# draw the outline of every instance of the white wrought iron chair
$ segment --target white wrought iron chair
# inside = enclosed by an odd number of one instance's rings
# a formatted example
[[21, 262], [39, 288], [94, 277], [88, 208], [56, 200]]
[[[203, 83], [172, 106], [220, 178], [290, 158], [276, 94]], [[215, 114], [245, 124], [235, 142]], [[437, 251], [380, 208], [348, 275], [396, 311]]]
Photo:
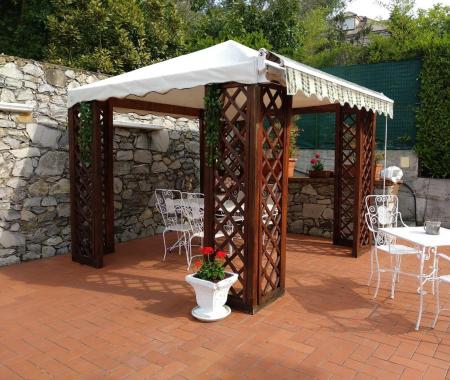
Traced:
[[[188, 236], [190, 229], [190, 225], [183, 218], [183, 208], [181, 192], [177, 190], [165, 189], [155, 189], [156, 206], [162, 217], [165, 228], [163, 232], [164, 252], [163, 262], [165, 260], [168, 250], [169, 252], [178, 247], [179, 254], [181, 254], [181, 247], [184, 246], [186, 253], [186, 258], [189, 266], [190, 261], [189, 259]], [[165, 234], [168, 232], [176, 232], [177, 236], [177, 241], [172, 246], [168, 247]]]
[[[371, 284], [374, 270], [374, 260], [377, 277], [377, 284], [373, 299], [377, 297], [379, 289], [382, 272], [392, 272], [391, 293], [391, 298], [394, 298], [396, 284], [399, 280], [399, 275], [402, 274], [419, 278], [418, 274], [401, 272], [401, 261], [403, 256], [408, 255], [420, 255], [421, 253], [418, 249], [399, 244], [398, 245], [395, 238], [379, 231], [379, 228], [385, 228], [402, 226], [406, 226], [402, 219], [401, 214], [398, 210], [398, 198], [394, 195], [368, 195], [365, 200], [365, 205], [366, 211], [365, 218], [367, 226], [373, 235], [374, 245], [371, 249], [370, 254], [370, 273], [368, 287]], [[380, 252], [390, 255], [390, 267], [380, 267], [378, 252]]]
[[[204, 233], [204, 194], [200, 193], [195, 193], [183, 192], [181, 193], [183, 204], [183, 214], [190, 226], [187, 238], [187, 245], [189, 253], [188, 269], [189, 269], [193, 259], [196, 255], [192, 255], [192, 241], [196, 238], [200, 239], [200, 245], [203, 245]], [[231, 234], [233, 230], [232, 224], [226, 222], [225, 229], [228, 234]], [[222, 232], [215, 233], [215, 238], [221, 238], [225, 236]], [[231, 251], [231, 245], [230, 247], [230, 253]]]
[[440, 282], [450, 284], [450, 274], [443, 275], [439, 275], [439, 261], [441, 258], [450, 261], [450, 257], [442, 253], [437, 253], [434, 266], [436, 276], [434, 279], [435, 286], [436, 306], [435, 318], [431, 327], [434, 328], [437, 322], [439, 315], [441, 311], [450, 311], [450, 308], [441, 308], [440, 299]]

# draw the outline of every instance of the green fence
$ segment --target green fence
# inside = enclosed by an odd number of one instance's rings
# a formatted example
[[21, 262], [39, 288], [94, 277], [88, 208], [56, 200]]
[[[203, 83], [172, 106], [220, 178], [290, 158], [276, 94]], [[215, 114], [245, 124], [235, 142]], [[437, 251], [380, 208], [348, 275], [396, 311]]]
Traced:
[[[321, 70], [385, 94], [394, 100], [394, 119], [388, 119], [388, 149], [411, 149], [414, 144], [416, 130], [415, 125], [415, 108], [418, 102], [417, 94], [419, 89], [419, 76], [422, 63], [418, 60], [409, 60], [404, 61], [373, 64], [341, 66], [325, 68]], [[313, 114], [311, 115], [303, 115], [297, 123], [301, 131], [298, 138], [298, 144], [301, 148], [310, 149], [334, 149], [335, 123], [335, 114]], [[376, 135], [378, 147], [382, 148], [384, 141], [385, 117], [377, 115], [377, 131]]]

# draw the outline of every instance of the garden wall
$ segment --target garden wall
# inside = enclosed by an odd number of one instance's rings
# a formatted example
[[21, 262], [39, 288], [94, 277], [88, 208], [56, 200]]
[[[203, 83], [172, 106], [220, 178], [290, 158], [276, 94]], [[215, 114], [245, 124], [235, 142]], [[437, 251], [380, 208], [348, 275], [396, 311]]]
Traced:
[[309, 178], [293, 177], [289, 179], [288, 213], [287, 220], [288, 232], [293, 233], [299, 233], [330, 238], [332, 237], [333, 219], [334, 185], [334, 178]]
[[[445, 227], [450, 228], [450, 180], [424, 178], [418, 177], [418, 161], [417, 156], [412, 150], [387, 150], [387, 166], [396, 166], [401, 168], [404, 173], [403, 182], [411, 187], [412, 191], [416, 194], [417, 202], [416, 200], [417, 210], [415, 211], [414, 203], [414, 198], [411, 191], [405, 185], [401, 185], [398, 192], [399, 200], [399, 207], [405, 220], [412, 224], [414, 223], [417, 215], [418, 222], [421, 223], [426, 219], [440, 219]], [[298, 158], [296, 169], [302, 172], [307, 172], [310, 166], [310, 160], [315, 152], [320, 152], [322, 160], [326, 169], [334, 170], [334, 162], [335, 150], [323, 150], [301, 149], [298, 152]]]
[[[33, 112], [29, 115], [0, 111], [0, 266], [65, 253], [70, 250], [68, 145], [67, 136], [67, 89], [93, 82], [106, 76], [8, 56], [0, 56], [0, 102], [29, 104], [34, 106]], [[158, 187], [185, 189], [199, 189], [199, 159], [198, 126], [195, 121], [148, 115], [142, 119], [149, 124], [163, 127], [158, 131], [149, 132], [141, 129], [115, 128], [114, 145], [114, 166], [115, 224], [116, 240], [122, 241], [154, 234], [161, 228], [161, 221], [154, 208], [153, 190]], [[129, 115], [133, 118], [142, 118], [137, 115]]]

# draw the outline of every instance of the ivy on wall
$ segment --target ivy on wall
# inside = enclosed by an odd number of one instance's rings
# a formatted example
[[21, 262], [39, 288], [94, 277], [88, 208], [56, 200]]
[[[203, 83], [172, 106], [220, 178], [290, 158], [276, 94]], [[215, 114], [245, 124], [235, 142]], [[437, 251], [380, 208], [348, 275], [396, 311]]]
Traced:
[[81, 102], [79, 108], [79, 125], [78, 134], [77, 138], [80, 152], [80, 159], [83, 164], [87, 167], [89, 167], [91, 163], [91, 159], [92, 127], [92, 103], [88, 102]]
[[416, 117], [416, 122], [417, 129], [415, 150], [419, 158], [420, 172], [421, 176], [437, 178], [450, 178], [450, 71], [450, 50], [448, 44], [442, 43], [428, 50], [424, 55], [422, 71], [420, 75], [421, 83], [421, 87], [419, 92], [420, 104], [417, 110]]
[[217, 162], [220, 157], [220, 146], [219, 142], [221, 127], [220, 119], [222, 107], [222, 102], [220, 98], [220, 88], [216, 85], [212, 84], [207, 87], [204, 99], [205, 110], [204, 117], [205, 148], [206, 158], [206, 165], [211, 166]]

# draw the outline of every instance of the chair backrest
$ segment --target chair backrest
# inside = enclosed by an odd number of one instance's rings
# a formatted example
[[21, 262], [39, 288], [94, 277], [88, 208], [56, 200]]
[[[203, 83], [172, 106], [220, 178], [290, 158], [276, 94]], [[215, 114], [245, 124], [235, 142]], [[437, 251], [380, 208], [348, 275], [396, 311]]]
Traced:
[[181, 193], [183, 208], [183, 215], [188, 222], [193, 233], [196, 234], [202, 233], [204, 229], [204, 194], [198, 193], [183, 192]]
[[397, 227], [398, 223], [398, 197], [395, 195], [370, 195], [365, 198], [365, 207], [366, 211], [365, 216], [365, 220], [368, 227], [373, 234], [376, 245], [395, 244], [395, 238], [379, 232], [379, 228]]
[[166, 227], [171, 227], [182, 223], [182, 199], [180, 190], [166, 189], [155, 189], [156, 206], [158, 210], [162, 215], [163, 221]]

